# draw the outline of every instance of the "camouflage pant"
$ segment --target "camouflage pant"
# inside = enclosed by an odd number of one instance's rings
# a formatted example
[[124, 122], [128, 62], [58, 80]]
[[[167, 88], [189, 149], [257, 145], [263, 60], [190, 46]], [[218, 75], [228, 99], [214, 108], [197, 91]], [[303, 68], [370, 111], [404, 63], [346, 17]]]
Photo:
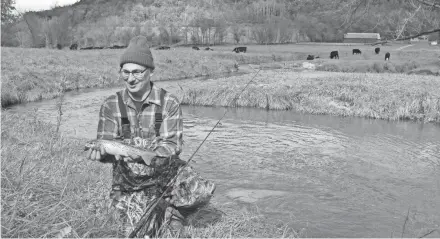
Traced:
[[[123, 193], [114, 197], [112, 205], [118, 212], [121, 220], [123, 233], [127, 238], [130, 233], [134, 230], [137, 224], [145, 212], [148, 205], [152, 203], [158, 196], [152, 195], [148, 195], [143, 191], [135, 191], [137, 192]], [[166, 208], [164, 221], [163, 223], [167, 231], [174, 234], [176, 233], [180, 233], [183, 227], [185, 219], [179, 212], [178, 210], [171, 206]]]

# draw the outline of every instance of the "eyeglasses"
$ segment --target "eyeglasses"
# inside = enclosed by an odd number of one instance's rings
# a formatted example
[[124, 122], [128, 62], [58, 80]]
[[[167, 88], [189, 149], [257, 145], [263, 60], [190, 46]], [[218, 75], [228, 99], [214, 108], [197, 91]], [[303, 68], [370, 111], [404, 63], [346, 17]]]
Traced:
[[120, 71], [121, 75], [124, 79], [128, 79], [131, 73], [133, 76], [134, 77], [138, 79], [142, 79], [142, 78], [144, 74], [148, 69], [147, 67], [146, 69], [142, 71], [143, 70], [137, 70], [137, 69], [132, 71], [124, 70], [126, 69], [122, 70], [122, 68]]

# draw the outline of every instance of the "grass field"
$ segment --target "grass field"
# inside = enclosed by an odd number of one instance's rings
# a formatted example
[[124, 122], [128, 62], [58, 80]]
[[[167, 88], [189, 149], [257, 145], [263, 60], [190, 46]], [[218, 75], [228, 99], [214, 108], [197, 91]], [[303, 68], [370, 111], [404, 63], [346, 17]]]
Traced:
[[[123, 237], [116, 213], [108, 209], [109, 199], [109, 192], [111, 188], [111, 164], [104, 164], [89, 161], [85, 159], [85, 153], [81, 150], [86, 140], [76, 140], [61, 136], [56, 130], [55, 126], [41, 121], [34, 115], [24, 117], [3, 111], [1, 115], [2, 128], [1, 137], [2, 144], [1, 153], [1, 207], [1, 237], [29, 237], [33, 238], [42, 237], [66, 237], [73, 238], [96, 237], [100, 238], [113, 237]], [[215, 224], [197, 225], [197, 216], [193, 217], [194, 223], [186, 229], [189, 235], [200, 238], [213, 237], [229, 238], [234, 237], [291, 237], [296, 236], [295, 232], [281, 225], [275, 225], [268, 221], [257, 211], [252, 209], [246, 212], [239, 211], [237, 206], [219, 204], [214, 201], [206, 210], [220, 210], [227, 215], [219, 218]]]
[[[249, 45], [247, 53], [232, 53], [233, 46], [213, 46], [214, 51], [196, 51], [188, 47], [178, 47], [168, 51], [162, 51], [152, 50], [156, 63], [156, 71], [154, 80], [161, 80], [187, 78], [198, 76], [213, 76], [237, 71], [237, 67], [244, 64], [257, 64], [279, 62], [304, 62], [308, 54], [322, 57], [312, 61], [320, 71], [353, 72], [380, 72], [440, 75], [440, 51], [438, 47], [431, 47], [422, 45], [407, 47], [399, 51], [398, 49], [405, 45], [387, 46], [382, 47], [381, 55], [374, 55], [374, 47], [365, 45], [355, 46], [315, 44], [292, 44], [290, 45]], [[19, 103], [57, 97], [61, 92], [85, 88], [114, 86], [123, 83], [118, 78], [118, 65], [119, 57], [123, 50], [97, 50], [77, 51], [37, 49], [1, 48], [2, 107]], [[331, 50], [339, 50], [340, 60], [327, 59]], [[387, 51], [391, 52], [391, 62], [384, 63], [383, 54]], [[358, 48], [363, 51], [363, 55], [351, 55], [352, 48]]]
[[238, 99], [234, 100], [249, 81], [253, 78], [249, 75], [209, 80], [195, 86], [185, 86], [180, 96], [183, 104], [211, 106], [216, 105], [238, 107], [254, 107], [273, 110], [289, 110], [317, 114], [328, 114], [344, 116], [358, 116], [378, 119], [397, 120], [415, 120], [440, 123], [440, 78], [435, 76], [422, 76], [398, 74], [358, 73], [336, 73], [316, 72], [312, 74], [304, 74], [287, 70], [261, 71], [243, 92]]
[[[51, 98], [58, 96], [60, 92], [86, 88], [115, 86], [123, 83], [118, 78], [119, 58], [123, 50], [102, 50], [80, 51], [35, 49], [1, 48], [2, 107], [18, 103]], [[179, 49], [168, 51], [152, 51], [155, 58], [156, 67], [154, 80], [162, 80], [186, 78], [201, 76], [210, 76], [237, 71], [238, 64], [269, 62], [274, 60], [270, 54], [237, 54], [230, 52], [216, 52], [194, 51], [190, 49]], [[295, 60], [295, 54], [284, 54], [276, 59], [280, 61]]]

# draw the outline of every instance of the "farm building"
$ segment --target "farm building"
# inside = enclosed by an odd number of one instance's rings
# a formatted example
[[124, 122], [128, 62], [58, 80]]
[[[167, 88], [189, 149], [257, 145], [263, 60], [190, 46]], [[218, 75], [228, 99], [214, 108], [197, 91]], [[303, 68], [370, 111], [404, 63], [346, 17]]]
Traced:
[[380, 40], [380, 34], [378, 33], [347, 33], [345, 34], [344, 35], [344, 43], [373, 43]]

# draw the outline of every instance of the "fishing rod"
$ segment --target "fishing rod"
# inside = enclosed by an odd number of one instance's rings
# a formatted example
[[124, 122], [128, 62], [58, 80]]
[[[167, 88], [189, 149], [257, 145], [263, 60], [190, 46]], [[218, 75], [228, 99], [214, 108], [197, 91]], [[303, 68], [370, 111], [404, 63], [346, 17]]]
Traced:
[[[175, 182], [176, 181], [178, 176], [181, 172], [183, 168], [187, 166], [194, 156], [205, 142], [210, 135], [218, 125], [223, 118], [224, 118], [227, 113], [229, 109], [229, 107], [227, 107], [223, 115], [222, 116], [213, 127], [209, 132], [202, 142], [199, 145], [190, 157], [179, 169], [177, 173], [173, 178], [167, 185], [166, 189], [164, 191], [156, 201], [146, 208], [145, 212], [142, 216], [138, 223], [138, 224], [134, 230], [130, 233], [129, 238], [134, 238], [142, 227], [143, 223], [141, 223], [148, 214], [152, 212], [152, 208], [153, 210], [159, 203], [161, 198], [162, 199], [163, 198], [170, 188]], [[261, 70], [261, 68], [260, 68], [251, 79], [236, 96], [232, 99], [230, 103], [228, 103], [228, 106], [239, 98], [244, 91], [250, 84], [255, 78]]]

